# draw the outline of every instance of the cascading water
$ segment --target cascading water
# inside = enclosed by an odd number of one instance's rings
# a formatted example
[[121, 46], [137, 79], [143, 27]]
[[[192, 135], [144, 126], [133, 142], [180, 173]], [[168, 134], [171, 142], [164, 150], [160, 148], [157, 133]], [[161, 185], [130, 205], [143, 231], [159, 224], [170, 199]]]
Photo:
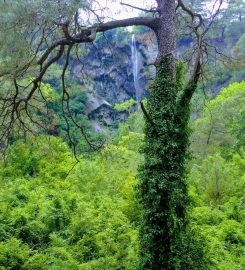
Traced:
[[131, 48], [131, 57], [133, 65], [133, 74], [134, 80], [135, 94], [137, 103], [139, 103], [141, 100], [142, 91], [140, 86], [139, 79], [139, 53], [138, 53], [136, 44], [135, 35], [132, 35]]

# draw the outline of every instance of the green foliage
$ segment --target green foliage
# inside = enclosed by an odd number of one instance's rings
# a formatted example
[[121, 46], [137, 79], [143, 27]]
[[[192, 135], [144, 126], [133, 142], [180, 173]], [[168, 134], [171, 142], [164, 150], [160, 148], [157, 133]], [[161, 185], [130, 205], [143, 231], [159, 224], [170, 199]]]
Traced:
[[130, 109], [136, 102], [134, 99], [130, 99], [128, 100], [127, 100], [124, 102], [120, 104], [116, 103], [114, 107], [117, 111], [121, 112], [122, 111], [129, 111]]
[[184, 99], [185, 104], [177, 105], [178, 92], [183, 92], [183, 65], [179, 64], [177, 75], [177, 88], [174, 82], [171, 71], [171, 56], [167, 55], [158, 64], [158, 69], [156, 77], [151, 87], [151, 94], [147, 102], [147, 110], [153, 122], [147, 121], [146, 128], [146, 134], [144, 150], [145, 158], [144, 163], [141, 167], [139, 188], [143, 212], [143, 218], [140, 230], [141, 251], [141, 261], [140, 269], [208, 269], [208, 267], [203, 248], [203, 244], [201, 240], [195, 239], [193, 232], [189, 233], [187, 226], [188, 221], [187, 210], [189, 203], [188, 193], [185, 172], [185, 163], [187, 156], [188, 137], [189, 103]]
[[2, 187], [0, 194], [0, 221], [1, 225], [0, 234], [0, 265], [1, 269], [96, 269], [129, 269], [134, 270], [137, 259], [138, 247], [137, 226], [139, 218], [140, 208], [136, 199], [133, 186], [136, 182], [135, 176], [139, 154], [123, 146], [109, 146], [91, 160], [81, 159], [77, 165], [66, 145], [59, 139], [51, 137], [48, 144], [46, 137], [35, 139], [31, 139], [26, 142], [19, 141], [12, 145], [6, 154], [6, 161], [1, 166], [0, 182]]
[[6, 160], [6, 164], [4, 169], [1, 174], [5, 179], [5, 177], [9, 178], [35, 176], [37, 175], [55, 177], [55, 176], [64, 177], [67, 173], [67, 167], [72, 166], [73, 162], [71, 155], [66, 145], [59, 139], [54, 138], [50, 137], [48, 144], [47, 141], [47, 137], [38, 137], [38, 140], [32, 139], [28, 140], [28, 142], [18, 141], [8, 149]]
[[205, 202], [212, 202], [212, 204], [219, 204], [226, 201], [229, 198], [233, 196], [243, 196], [242, 191], [245, 187], [244, 176], [244, 168], [237, 168], [237, 164], [239, 163], [238, 159], [244, 162], [242, 157], [236, 154], [235, 154], [228, 161], [221, 157], [220, 154], [213, 154], [204, 159], [200, 165], [195, 165], [192, 167], [191, 176], [198, 192], [202, 197]]
[[25, 245], [19, 240], [13, 237], [9, 238], [7, 242], [1, 242], [0, 245], [0, 269], [29, 269], [27, 268], [23, 268], [23, 266], [28, 259], [32, 252], [30, 248], [26, 245]]
[[[117, 269], [134, 270], [138, 268], [139, 256], [139, 234], [142, 242], [142, 230], [138, 230], [141, 223], [142, 208], [135, 187], [138, 183], [136, 177], [138, 164], [143, 162], [142, 154], [138, 153], [144, 139], [142, 128], [143, 124], [142, 113], [136, 112], [131, 114], [127, 122], [121, 124], [114, 144], [106, 146], [101, 152], [86, 158], [81, 156], [79, 164], [74, 160], [68, 147], [61, 139], [43, 136], [22, 141], [16, 141], [6, 152], [5, 161], [0, 161], [0, 269], [24, 269], [31, 270], [66, 269], [113, 270]], [[166, 229], [168, 234], [173, 237], [167, 263], [177, 269], [244, 270], [244, 248], [245, 244], [244, 227], [245, 214], [244, 207], [245, 170], [244, 151], [241, 140], [238, 152], [234, 151], [237, 140], [236, 137], [241, 131], [242, 116], [238, 107], [243, 97], [243, 82], [226, 87], [218, 97], [208, 103], [210, 110], [220, 112], [226, 116], [217, 120], [224, 128], [224, 134], [231, 132], [234, 137], [229, 147], [224, 151], [223, 144], [217, 144], [218, 139], [209, 141], [211, 152], [202, 152], [198, 147], [193, 147], [193, 153], [196, 158], [189, 163], [190, 171], [188, 179], [175, 185], [170, 181], [178, 179], [175, 170], [170, 174], [165, 174], [163, 178], [156, 178], [156, 174], [146, 174], [148, 180], [159, 179], [159, 183], [146, 181], [145, 195], [150, 201], [148, 207], [153, 206], [155, 210], [162, 210], [156, 206], [160, 199], [154, 190], [161, 190], [167, 194], [171, 204], [163, 204], [171, 215], [164, 217], [175, 230]], [[151, 164], [157, 173], [166, 166], [174, 166], [174, 161], [178, 161], [177, 156], [171, 159], [171, 164], [167, 164], [165, 153], [178, 146], [164, 142], [165, 147], [161, 159], [156, 158], [156, 152], [151, 152], [146, 161], [155, 163], [148, 163], [144, 170]], [[196, 122], [193, 136], [201, 141], [202, 135], [199, 130], [199, 123], [207, 113], [207, 108]], [[190, 222], [183, 218], [178, 220], [183, 200], [186, 208], [190, 200], [191, 206], [184, 210]], [[158, 216], [154, 216], [153, 224], [147, 232], [153, 233], [160, 237], [161, 230], [154, 224]], [[144, 234], [145, 244], [150, 244], [153, 236]], [[152, 103], [148, 101], [146, 109], [154, 115]], [[153, 151], [158, 146], [149, 141], [148, 147]], [[171, 115], [171, 110], [163, 106], [164, 115]], [[178, 201], [180, 209], [173, 207]], [[144, 250], [145, 259], [149, 254]], [[169, 122], [159, 123], [164, 126]], [[176, 131], [179, 135], [182, 129]], [[160, 243], [155, 249], [159, 250]], [[170, 131], [166, 127], [165, 132]], [[181, 135], [181, 139], [187, 138]]]
[[234, 48], [234, 51], [237, 57], [242, 60], [244, 58], [245, 54], [245, 34], [242, 34], [238, 41], [237, 42]]
[[[197, 119], [194, 124], [194, 128], [193, 137], [196, 141], [192, 144], [192, 148], [195, 159], [190, 164], [191, 169], [189, 177], [189, 192], [192, 202], [195, 207], [191, 213], [192, 221], [198, 227], [199, 231], [205, 238], [208, 245], [208, 253], [213, 265], [210, 269], [227, 269], [232, 270], [243, 269], [245, 265], [244, 259], [245, 253], [244, 236], [244, 222], [245, 218], [244, 203], [245, 176], [244, 141], [242, 138], [244, 133], [243, 120], [244, 86], [244, 82], [232, 84], [221, 91], [220, 95], [213, 100], [207, 103], [201, 118]], [[214, 128], [208, 144], [204, 144], [203, 139], [205, 135], [204, 131], [209, 129], [212, 122]]]
[[[1, 27], [0, 36], [0, 41], [1, 45], [0, 50], [0, 74], [10, 73], [15, 76], [18, 72], [20, 67], [31, 64], [34, 66], [35, 61], [30, 61], [30, 59], [35, 59], [39, 57], [39, 53], [35, 55], [35, 51], [34, 46], [36, 48], [40, 42], [42, 31], [43, 29], [46, 36], [46, 28], [54, 28], [54, 21], [61, 10], [64, 17], [68, 19], [72, 19], [74, 12], [79, 8], [87, 6], [87, 1], [81, 1], [73, 0], [67, 1], [63, 0], [59, 1], [56, 0], [52, 1], [40, 0], [36, 1], [30, 0], [12, 0], [8, 1], [0, 0], [0, 23]], [[61, 31], [52, 31], [58, 38], [62, 35]], [[47, 34], [47, 42], [49, 38]], [[31, 75], [28, 73], [27, 77]]]
[[217, 151], [217, 147], [222, 147], [224, 153], [225, 155], [226, 150], [232, 149], [237, 151], [244, 146], [245, 139], [244, 138], [245, 123], [244, 118], [245, 112], [244, 108], [245, 98], [245, 82], [238, 83], [234, 83], [223, 89], [217, 98], [206, 103], [205, 109], [201, 117], [195, 122], [193, 127], [195, 131], [192, 137], [192, 148], [198, 157], [203, 158], [208, 154]]

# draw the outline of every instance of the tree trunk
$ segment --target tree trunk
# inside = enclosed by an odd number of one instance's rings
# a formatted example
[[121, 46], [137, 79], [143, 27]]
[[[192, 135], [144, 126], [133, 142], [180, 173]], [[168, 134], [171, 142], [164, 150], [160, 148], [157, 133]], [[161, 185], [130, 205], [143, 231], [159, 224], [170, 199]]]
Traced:
[[150, 95], [147, 102], [147, 111], [152, 120], [151, 122], [147, 121], [145, 131], [146, 138], [144, 150], [145, 160], [143, 165], [140, 170], [140, 182], [139, 187], [141, 195], [143, 207], [143, 219], [140, 232], [141, 250], [141, 262], [140, 269], [155, 270], [171, 270], [176, 269], [175, 264], [176, 257], [174, 253], [177, 252], [176, 246], [181, 242], [181, 234], [185, 231], [186, 219], [186, 207], [188, 203], [187, 189], [185, 179], [184, 165], [188, 141], [188, 137], [186, 124], [188, 117], [182, 117], [186, 110], [178, 111], [175, 59], [176, 43], [175, 12], [175, 0], [162, 0], [157, 2], [160, 9], [160, 17], [154, 30], [158, 41], [159, 51], [156, 64], [157, 74], [155, 79], [150, 89]]

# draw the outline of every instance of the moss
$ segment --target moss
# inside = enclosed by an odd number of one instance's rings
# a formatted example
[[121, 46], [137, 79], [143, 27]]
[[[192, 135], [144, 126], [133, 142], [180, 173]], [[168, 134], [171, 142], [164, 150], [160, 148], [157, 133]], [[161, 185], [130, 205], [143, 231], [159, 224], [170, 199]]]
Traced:
[[[187, 226], [188, 222], [187, 211], [189, 200], [187, 192], [187, 188], [185, 166], [185, 162], [188, 156], [189, 133], [188, 129], [189, 113], [189, 104], [185, 104], [180, 110], [177, 102], [179, 93], [183, 87], [183, 66], [179, 65], [182, 70], [177, 70], [177, 78], [173, 77], [172, 67], [173, 59], [167, 54], [158, 64], [156, 77], [151, 87], [151, 94], [147, 103], [147, 109], [149, 114], [153, 120], [154, 124], [147, 122], [145, 129], [146, 136], [144, 148], [145, 161], [141, 167], [139, 175], [140, 179], [139, 190], [142, 204], [144, 210], [140, 233], [141, 249], [141, 256], [140, 269], [153, 269], [160, 270], [181, 269], [182, 261], [186, 264], [186, 256], [179, 256], [181, 247], [187, 234]], [[198, 268], [187, 268], [190, 269], [202, 269], [199, 263]]]

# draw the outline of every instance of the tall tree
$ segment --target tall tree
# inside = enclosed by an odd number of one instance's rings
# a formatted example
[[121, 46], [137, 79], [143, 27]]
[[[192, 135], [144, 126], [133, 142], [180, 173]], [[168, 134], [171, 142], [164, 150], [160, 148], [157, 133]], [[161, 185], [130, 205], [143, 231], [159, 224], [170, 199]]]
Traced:
[[[20, 4], [29, 14], [23, 13], [24, 25], [29, 29], [24, 37], [16, 21], [9, 23], [9, 18], [5, 17], [3, 22], [5, 28], [10, 24], [22, 40], [26, 41], [24, 45], [30, 50], [23, 50], [22, 54], [11, 45], [16, 56], [23, 57], [13, 63], [9, 63], [11, 68], [1, 65], [0, 75], [1, 83], [5, 83], [6, 91], [1, 93], [1, 140], [8, 138], [14, 126], [18, 126], [26, 130], [31, 130], [31, 123], [42, 125], [33, 118], [33, 113], [38, 111], [37, 105], [31, 102], [39, 97], [44, 99], [40, 85], [46, 73], [53, 63], [63, 58], [63, 70], [61, 75], [62, 89], [62, 108], [69, 132], [69, 126], [71, 122], [82, 132], [86, 139], [86, 132], [76, 120], [70, 111], [69, 98], [69, 92], [66, 87], [65, 74], [68, 67], [70, 54], [80, 44], [94, 41], [97, 33], [104, 32], [111, 29], [136, 25], [143, 25], [152, 29], [156, 35], [158, 46], [158, 54], [155, 65], [157, 73], [151, 88], [146, 108], [141, 104], [146, 120], [145, 132], [146, 136], [144, 149], [145, 159], [144, 163], [140, 170], [140, 182], [139, 187], [143, 209], [142, 223], [140, 233], [141, 255], [140, 269], [170, 270], [177, 269], [206, 269], [200, 256], [193, 257], [190, 253], [195, 253], [188, 244], [187, 229], [188, 220], [187, 215], [188, 200], [187, 187], [185, 179], [185, 162], [187, 155], [189, 134], [188, 130], [189, 108], [192, 96], [196, 89], [202, 71], [202, 67], [207, 58], [205, 42], [205, 36], [210, 28], [222, 2], [217, 6], [209, 20], [204, 20], [201, 15], [192, 11], [180, 0], [167, 0], [156, 0], [156, 7], [148, 10], [137, 8], [155, 16], [138, 17], [122, 20], [116, 20], [103, 23], [93, 8], [83, 1], [83, 10], [91, 12], [97, 16], [98, 20], [95, 24], [84, 26], [85, 21], [81, 19], [82, 13], [79, 8], [80, 1], [53, 1], [53, 7], [46, 7], [48, 1], [40, 1], [41, 7], [36, 7], [37, 11], [26, 9], [28, 2], [16, 1], [2, 1], [1, 5], [7, 10], [13, 9], [13, 2], [17, 11]], [[176, 68], [176, 17], [184, 13], [188, 16], [187, 26], [196, 37], [196, 42], [193, 53], [193, 71], [184, 87], [182, 80], [183, 68]], [[44, 24], [41, 20], [48, 8], [55, 8], [58, 15], [50, 19], [47, 15]], [[25, 87], [22, 83], [24, 74], [35, 76]], [[70, 12], [72, 2], [76, 8], [72, 16]], [[6, 56], [4, 61], [8, 62]]]

